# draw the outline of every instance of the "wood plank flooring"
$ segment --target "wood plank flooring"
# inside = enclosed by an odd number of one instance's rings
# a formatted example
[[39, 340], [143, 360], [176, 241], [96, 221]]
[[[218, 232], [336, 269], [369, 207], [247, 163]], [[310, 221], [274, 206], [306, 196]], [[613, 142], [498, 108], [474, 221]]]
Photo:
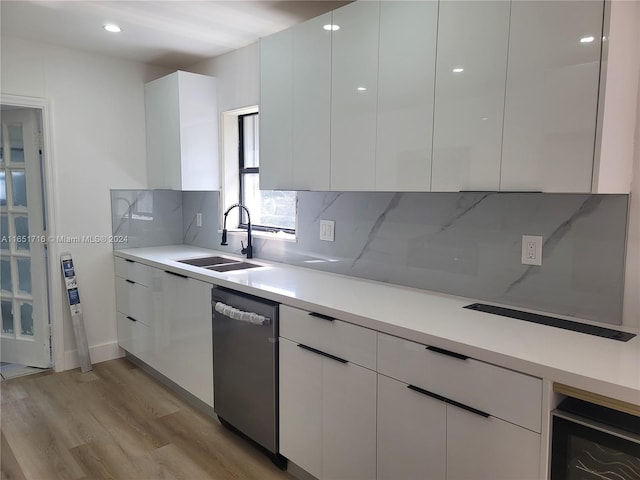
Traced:
[[118, 359], [94, 365], [94, 370], [83, 375], [78, 369], [60, 373], [47, 372], [0, 382], [1, 400], [0, 470], [2, 479], [31, 480], [68, 479], [115, 479], [132, 480], [151, 479], [292, 480], [292, 476], [277, 469], [266, 456], [207, 416], [202, 414], [126, 359]]

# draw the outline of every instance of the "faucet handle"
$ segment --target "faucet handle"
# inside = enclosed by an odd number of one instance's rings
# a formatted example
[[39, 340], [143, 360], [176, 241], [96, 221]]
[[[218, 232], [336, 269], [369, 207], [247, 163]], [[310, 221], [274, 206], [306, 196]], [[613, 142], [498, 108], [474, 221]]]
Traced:
[[245, 247], [243, 242], [241, 240], [241, 252], [242, 254], [246, 254], [247, 252], [247, 248]]

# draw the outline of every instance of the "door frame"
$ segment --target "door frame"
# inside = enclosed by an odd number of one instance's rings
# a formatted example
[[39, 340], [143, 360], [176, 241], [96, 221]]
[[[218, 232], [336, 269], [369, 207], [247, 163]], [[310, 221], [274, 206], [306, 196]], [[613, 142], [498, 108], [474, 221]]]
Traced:
[[[58, 235], [57, 228], [57, 221], [58, 203], [51, 186], [58, 184], [55, 172], [55, 155], [52, 138], [52, 112], [50, 100], [44, 98], [5, 94], [0, 94], [0, 104], [41, 110], [43, 150], [42, 160], [43, 166], [43, 197], [45, 201], [45, 216], [47, 224], [47, 235], [54, 238]], [[60, 270], [59, 258], [60, 252], [56, 242], [47, 242], [48, 252], [47, 266], [48, 278], [47, 286], [49, 319], [51, 328], [52, 368], [56, 371], [64, 371], [64, 364], [63, 297], [62, 281], [60, 275], [56, 275]]]

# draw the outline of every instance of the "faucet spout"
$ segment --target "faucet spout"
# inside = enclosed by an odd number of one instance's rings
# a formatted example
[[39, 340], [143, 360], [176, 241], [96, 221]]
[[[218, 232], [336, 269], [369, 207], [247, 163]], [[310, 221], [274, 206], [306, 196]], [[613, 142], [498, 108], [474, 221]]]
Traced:
[[223, 228], [222, 232], [221, 245], [228, 245], [227, 240], [227, 233], [226, 224], [228, 215], [231, 210], [237, 207], [242, 209], [246, 212], [247, 216], [247, 235], [248, 233], [247, 242], [247, 246], [241, 249], [241, 253], [246, 255], [248, 259], [253, 258], [252, 235], [252, 231], [250, 215], [249, 211], [246, 206], [239, 203], [236, 203], [228, 208], [224, 213]]

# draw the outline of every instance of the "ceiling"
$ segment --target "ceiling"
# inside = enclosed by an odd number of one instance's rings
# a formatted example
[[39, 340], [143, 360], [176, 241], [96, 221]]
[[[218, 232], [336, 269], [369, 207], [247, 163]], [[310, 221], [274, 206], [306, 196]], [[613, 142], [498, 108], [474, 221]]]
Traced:
[[[262, 37], [281, 30], [334, 9], [349, 2], [343, 1], [259, 1], [129, 0], [111, 1], [89, 0], [76, 1], [62, 0], [0, 0], [1, 31], [3, 35], [113, 56], [175, 69], [182, 69], [201, 61], [247, 45]], [[101, 27], [106, 23], [116, 23], [124, 30], [117, 34], [108, 33]]]

